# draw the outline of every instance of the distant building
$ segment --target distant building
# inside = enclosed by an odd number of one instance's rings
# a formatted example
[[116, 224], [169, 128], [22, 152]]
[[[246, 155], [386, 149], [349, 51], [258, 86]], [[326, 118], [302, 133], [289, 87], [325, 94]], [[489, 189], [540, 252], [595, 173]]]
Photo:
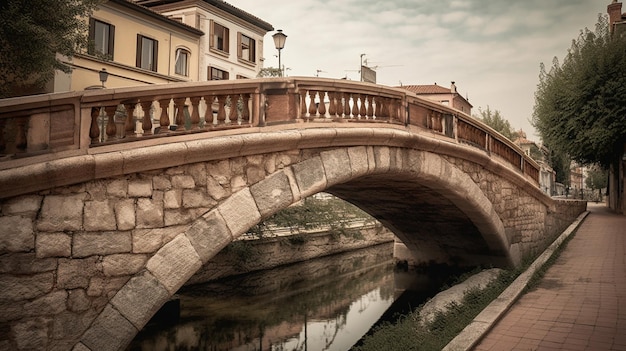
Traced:
[[199, 44], [204, 32], [195, 28], [165, 17], [147, 8], [126, 0], [110, 0], [100, 4], [87, 20], [89, 24], [88, 36], [89, 40], [88, 48], [70, 58], [64, 57], [60, 58], [71, 67], [71, 72], [67, 74], [60, 71], [56, 71], [55, 78], [48, 88], [47, 92], [75, 91], [103, 87], [98, 74], [104, 68], [108, 74], [105, 86], [111, 88], [173, 82], [198, 81], [198, 60], [200, 56]]
[[471, 116], [471, 110], [473, 106], [468, 102], [468, 100], [458, 93], [457, 88], [454, 81], [451, 84], [450, 89], [436, 84], [432, 85], [404, 85], [400, 87], [417, 95], [440, 103], [444, 105], [452, 107], [465, 113]]
[[545, 147], [527, 139], [524, 131], [520, 129], [517, 133], [517, 139], [513, 142], [516, 144], [524, 151], [526, 155], [530, 157], [539, 164], [540, 168], [539, 175], [539, 184], [542, 191], [548, 195], [558, 195], [556, 180], [556, 173], [548, 163], [549, 155], [549, 150]]
[[138, 4], [143, 5], [169, 18], [202, 31], [207, 34], [200, 40], [200, 55], [198, 60], [200, 80], [223, 80], [249, 78], [255, 78], [263, 67], [263, 47], [264, 37], [267, 32], [275, 30], [272, 25], [222, 0], [134, 0]]
[[622, 13], [622, 3], [615, 0], [607, 7], [607, 12], [609, 16], [609, 29], [610, 33], [623, 33], [626, 29], [626, 14]]

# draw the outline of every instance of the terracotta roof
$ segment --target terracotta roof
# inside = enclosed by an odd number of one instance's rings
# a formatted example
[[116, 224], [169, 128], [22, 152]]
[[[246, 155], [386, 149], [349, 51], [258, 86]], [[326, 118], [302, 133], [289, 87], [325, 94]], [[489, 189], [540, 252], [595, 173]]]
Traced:
[[452, 89], [441, 86], [435, 84], [433, 85], [405, 85], [400, 87], [416, 94], [450, 94]]
[[[204, 2], [217, 8], [227, 12], [248, 22], [257, 26], [258, 27], [267, 31], [273, 31], [274, 29], [272, 25], [265, 21], [222, 0], [201, 0]], [[150, 7], [181, 2], [183, 0], [132, 0], [137, 3], [144, 6]]]
[[167, 23], [171, 25], [195, 34], [196, 35], [201, 36], [205, 34], [204, 32], [191, 26], [185, 24], [174, 20], [162, 15], [155, 11], [147, 7], [137, 3], [131, 0], [107, 0], [112, 3], [116, 3], [125, 7], [145, 14], [160, 21]]

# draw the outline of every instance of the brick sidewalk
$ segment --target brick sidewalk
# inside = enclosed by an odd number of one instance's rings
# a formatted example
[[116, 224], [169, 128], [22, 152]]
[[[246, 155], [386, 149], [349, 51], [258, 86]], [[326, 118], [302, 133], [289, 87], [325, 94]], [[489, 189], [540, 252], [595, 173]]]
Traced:
[[554, 264], [547, 270], [545, 275], [536, 288], [520, 297], [506, 313], [472, 350], [626, 350], [626, 216], [611, 214], [604, 205], [588, 204], [589, 214]]

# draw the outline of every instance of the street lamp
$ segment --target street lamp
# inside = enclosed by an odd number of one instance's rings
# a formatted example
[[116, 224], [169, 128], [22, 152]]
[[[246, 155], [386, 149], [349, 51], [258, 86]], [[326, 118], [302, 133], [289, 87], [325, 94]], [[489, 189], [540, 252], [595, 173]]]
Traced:
[[288, 35], [283, 34], [281, 29], [278, 29], [276, 34], [272, 35], [275, 45], [275, 46], [278, 51], [278, 56], [279, 62], [278, 60], [280, 75], [282, 78], [283, 74], [281, 63], [281, 51], [284, 47], [287, 36]]
[[107, 72], [105, 68], [104, 69], [103, 67], [101, 71], [99, 71], [99, 78], [102, 84], [102, 88], [106, 88], [105, 87], [104, 83], [107, 81], [109, 73]]

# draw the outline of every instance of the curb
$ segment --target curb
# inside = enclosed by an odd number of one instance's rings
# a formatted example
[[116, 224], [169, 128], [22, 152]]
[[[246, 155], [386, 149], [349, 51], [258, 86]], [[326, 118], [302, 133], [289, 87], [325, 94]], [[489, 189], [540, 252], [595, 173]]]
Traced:
[[469, 350], [477, 344], [483, 337], [507, 311], [520, 296], [530, 280], [537, 270], [542, 267], [567, 238], [577, 229], [589, 213], [589, 211], [584, 211], [541, 255], [537, 257], [533, 263], [522, 273], [495, 299], [481, 312], [452, 340], [441, 351], [464, 351]]

